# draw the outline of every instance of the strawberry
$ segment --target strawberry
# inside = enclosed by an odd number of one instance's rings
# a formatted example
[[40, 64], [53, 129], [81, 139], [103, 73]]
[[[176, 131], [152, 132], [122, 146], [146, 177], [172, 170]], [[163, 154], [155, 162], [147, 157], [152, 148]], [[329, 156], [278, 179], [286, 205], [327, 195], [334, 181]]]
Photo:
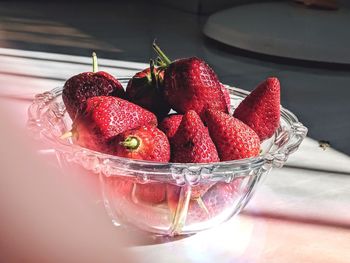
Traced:
[[154, 64], [152, 59], [150, 62], [150, 67], [140, 72], [136, 73], [128, 83], [126, 90], [126, 96], [128, 100], [154, 113], [160, 118], [166, 116], [170, 109], [170, 107], [163, 98], [162, 90], [162, 86], [164, 71], [159, 68], [155, 68]]
[[154, 205], [162, 203], [166, 200], [166, 184], [158, 182], [148, 182], [144, 184], [139, 183], [135, 179], [125, 176], [111, 176], [104, 179], [108, 181], [109, 187], [113, 193], [115, 199], [118, 201], [122, 198], [130, 203], [135, 204], [144, 203]]
[[[218, 162], [219, 160], [218, 154], [215, 146], [209, 135], [208, 129], [204, 125], [199, 116], [196, 112], [191, 110], [184, 114], [180, 124], [175, 134], [170, 141], [172, 148], [172, 162], [191, 163], [201, 163]], [[213, 184], [202, 184], [194, 187], [191, 195], [191, 199], [199, 199]]]
[[74, 120], [75, 117], [78, 111], [82, 109], [88, 98], [96, 96], [113, 96], [124, 97], [124, 90], [122, 86], [118, 80], [111, 75], [106, 72], [102, 71], [97, 71], [97, 60], [96, 55], [97, 54], [93, 53], [93, 72], [87, 72], [81, 73], [72, 77], [65, 82], [62, 93], [62, 97], [68, 113], [70, 117]]
[[156, 205], [166, 201], [166, 184], [157, 182], [147, 182], [146, 184], [142, 184], [137, 182], [133, 179], [125, 176], [111, 176], [106, 178], [109, 190], [116, 202], [126, 201], [126, 205], [133, 205], [136, 207], [132, 208], [138, 211], [142, 206], [135, 206], [141, 203], [149, 205]]
[[248, 126], [239, 120], [233, 117], [228, 114], [222, 112], [211, 110], [206, 110], [206, 121], [209, 131], [211, 137], [217, 148], [219, 155], [221, 161], [226, 161], [246, 158], [253, 157], [259, 155], [260, 149], [260, 141], [258, 135]]
[[132, 192], [131, 193], [131, 197], [132, 195], [133, 202], [142, 202], [150, 204], [157, 204], [161, 203], [166, 200], [166, 183], [152, 182], [145, 183], [147, 184], [134, 183]]
[[181, 114], [185, 114], [187, 111], [192, 110], [196, 111], [202, 118], [206, 109], [213, 109], [225, 112], [227, 113], [228, 111], [221, 85], [215, 72], [202, 60], [196, 57], [185, 58], [176, 60], [172, 62], [167, 58], [157, 45], [153, 42], [153, 47], [162, 60], [163, 64], [161, 67], [165, 68], [164, 77], [164, 96], [169, 105], [176, 111]]
[[171, 114], [162, 120], [162, 121], [159, 125], [159, 129], [163, 131], [170, 141], [175, 134], [181, 122], [183, 115], [179, 114]]
[[[115, 150], [114, 154], [118, 156], [134, 159], [163, 162], [168, 162], [170, 158], [170, 146], [167, 138], [165, 134], [154, 126], [143, 126], [138, 128], [126, 131], [118, 135], [113, 142], [115, 146]], [[130, 194], [134, 202], [143, 202], [153, 204], [160, 203], [165, 200], [166, 185], [162, 183], [151, 183], [141, 184], [130, 181], [130, 184], [133, 184], [132, 190]], [[122, 186], [125, 187], [125, 182]]]
[[191, 163], [204, 163], [215, 162], [219, 161], [218, 154], [214, 144], [209, 135], [208, 131], [198, 115], [195, 111], [191, 110], [184, 115], [180, 124], [176, 132], [171, 141], [172, 151], [172, 162]]
[[111, 176], [107, 177], [104, 178], [107, 182], [108, 187], [111, 188], [112, 191], [116, 197], [117, 198], [131, 199], [131, 194], [133, 190], [134, 184], [134, 180], [129, 177], [125, 176]]
[[115, 139], [115, 155], [128, 158], [161, 162], [169, 162], [170, 158], [170, 147], [169, 142], [165, 134], [160, 130], [154, 126], [141, 126], [141, 127], [123, 132], [118, 135]]
[[276, 78], [272, 77], [267, 79], [256, 87], [239, 105], [234, 112], [233, 116], [242, 121], [253, 129], [258, 135], [261, 141], [265, 140], [273, 135], [279, 126], [280, 120], [280, 81]]
[[72, 131], [73, 139], [80, 145], [87, 148], [107, 153], [113, 153], [114, 150], [111, 141], [117, 135], [127, 130], [136, 128], [145, 125], [157, 125], [157, 119], [154, 114], [132, 103], [117, 97], [100, 96], [98, 97], [93, 97], [88, 99], [84, 108], [77, 116], [74, 121]]

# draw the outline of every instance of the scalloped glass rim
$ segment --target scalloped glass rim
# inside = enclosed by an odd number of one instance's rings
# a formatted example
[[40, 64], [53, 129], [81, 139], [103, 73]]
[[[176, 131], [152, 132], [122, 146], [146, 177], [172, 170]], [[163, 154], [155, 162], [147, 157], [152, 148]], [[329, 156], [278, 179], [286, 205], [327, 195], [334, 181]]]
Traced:
[[[48, 109], [44, 111], [45, 107], [49, 106], [51, 102], [61, 95], [62, 91], [62, 87], [58, 87], [48, 92], [42, 94], [38, 94], [28, 111], [29, 119], [27, 124], [36, 126], [38, 132], [44, 140], [54, 147], [55, 150], [62, 152], [80, 152], [94, 156], [107, 162], [117, 162], [119, 170], [127, 170], [129, 174], [133, 171], [137, 173], [141, 172], [145, 174], [149, 173], [153, 175], [164, 175], [169, 176], [169, 171], [176, 169], [187, 169], [194, 172], [203, 168], [208, 170], [208, 172], [214, 176], [216, 169], [220, 170], [217, 175], [224, 176], [226, 169], [228, 173], [237, 172], [241, 172], [261, 167], [267, 162], [271, 166], [282, 167], [289, 154], [293, 152], [297, 149], [307, 133], [307, 128], [302, 125], [294, 114], [281, 106], [281, 123], [279, 128], [273, 136], [269, 140], [268, 150], [256, 157], [244, 159], [212, 163], [160, 163], [156, 162], [130, 159], [102, 153], [85, 148], [54, 136], [41, 124], [41, 117]], [[241, 100], [251, 92], [225, 85], [230, 92], [231, 104], [233, 100]], [[130, 78], [118, 78], [124, 86]], [[36, 110], [37, 116], [33, 116], [33, 111], [30, 109], [35, 106], [38, 106]], [[281, 134], [284, 138], [282, 143], [277, 142]], [[297, 134], [299, 138], [296, 142], [292, 140]], [[279, 164], [273, 164], [277, 156]], [[297, 129], [293, 128], [297, 125]]]

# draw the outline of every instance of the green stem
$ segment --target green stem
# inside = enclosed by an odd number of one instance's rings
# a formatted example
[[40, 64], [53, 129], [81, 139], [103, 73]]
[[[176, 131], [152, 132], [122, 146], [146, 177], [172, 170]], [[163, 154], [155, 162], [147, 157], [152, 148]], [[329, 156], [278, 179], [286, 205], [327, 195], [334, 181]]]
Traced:
[[171, 64], [171, 60], [166, 56], [156, 43], [154, 39], [152, 46], [153, 48], [163, 61], [166, 65], [167, 65]]
[[156, 64], [158, 67], [162, 67], [163, 68], [167, 67], [167, 65], [164, 61], [163, 63], [163, 60], [158, 56], [156, 60]]
[[138, 138], [132, 136], [128, 137], [123, 141], [119, 143], [124, 146], [126, 148], [130, 150], [134, 150], [138, 148], [140, 144], [140, 142]]
[[96, 73], [98, 71], [98, 67], [97, 56], [95, 52], [93, 52], [92, 55], [93, 71], [93, 73]]

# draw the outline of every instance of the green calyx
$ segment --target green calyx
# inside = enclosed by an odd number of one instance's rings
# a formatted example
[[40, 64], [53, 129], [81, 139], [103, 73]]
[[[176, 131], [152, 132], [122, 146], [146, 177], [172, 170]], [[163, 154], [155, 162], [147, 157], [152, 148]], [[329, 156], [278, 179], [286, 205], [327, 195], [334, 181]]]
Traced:
[[137, 137], [131, 136], [128, 137], [123, 141], [119, 143], [127, 149], [130, 150], [135, 150], [139, 147], [140, 143], [140, 141]]
[[161, 67], [165, 67], [171, 64], [171, 61], [164, 53], [156, 43], [156, 42], [154, 39], [152, 46], [155, 51], [159, 56], [159, 57], [156, 62], [157, 62], [157, 66], [158, 65]]
[[96, 73], [98, 71], [98, 67], [97, 56], [95, 52], [93, 52], [92, 55], [92, 59], [93, 73]]

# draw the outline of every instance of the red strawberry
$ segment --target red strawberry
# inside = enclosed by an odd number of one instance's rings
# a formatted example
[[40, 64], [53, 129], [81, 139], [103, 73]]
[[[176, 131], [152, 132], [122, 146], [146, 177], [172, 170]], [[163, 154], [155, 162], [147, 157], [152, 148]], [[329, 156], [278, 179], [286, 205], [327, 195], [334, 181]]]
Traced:
[[259, 155], [260, 149], [260, 142], [259, 138], [255, 132], [248, 126], [239, 120], [233, 117], [228, 114], [222, 112], [211, 110], [207, 110], [206, 115], [206, 121], [211, 137], [215, 144], [221, 161], [224, 161], [240, 159], [252, 157]]
[[[145, 203], [153, 205], [161, 203], [166, 200], [166, 184], [162, 183], [154, 182], [148, 182], [144, 184], [139, 183], [132, 179], [125, 176], [111, 176], [106, 178], [108, 186], [113, 197], [118, 203], [122, 199], [127, 200], [128, 204], [133, 204]], [[140, 209], [136, 207], [132, 209]]]
[[72, 131], [73, 137], [78, 144], [82, 146], [90, 149], [108, 153], [114, 152], [114, 150], [111, 144], [111, 139], [112, 139], [119, 134], [127, 130], [136, 128], [145, 125], [157, 125], [157, 119], [154, 114], [132, 103], [116, 97], [102, 96], [89, 98], [86, 103], [86, 106], [76, 118], [73, 123], [73, 127]]
[[159, 125], [159, 129], [163, 131], [170, 140], [175, 134], [181, 122], [183, 115], [177, 114], [171, 114], [162, 120], [162, 121]]
[[[113, 142], [115, 146], [115, 155], [128, 158], [160, 162], [168, 162], [170, 159], [170, 146], [167, 138], [165, 134], [154, 126], [143, 126], [135, 129], [126, 131], [118, 135]], [[166, 189], [166, 185], [162, 183], [151, 183], [141, 184], [129, 181], [133, 185], [131, 195], [133, 202], [144, 202], [154, 204], [160, 203], [165, 200]]]
[[191, 163], [204, 163], [215, 162], [219, 161], [218, 154], [214, 144], [209, 135], [208, 131], [198, 115], [195, 111], [191, 110], [184, 115], [180, 124], [177, 131], [173, 137], [171, 141], [172, 151], [172, 162]]
[[[191, 110], [186, 113], [182, 118], [181, 122], [175, 134], [170, 141], [172, 148], [172, 162], [191, 163], [201, 163], [218, 162], [219, 160], [218, 154], [215, 146], [209, 135], [208, 129], [204, 125], [199, 116], [196, 112]], [[192, 199], [199, 199], [213, 184], [203, 184], [194, 187], [191, 196]]]
[[126, 176], [111, 176], [103, 178], [107, 181], [107, 183], [108, 187], [112, 190], [118, 199], [120, 198], [129, 199], [130, 201], [132, 190], [133, 192], [134, 183], [133, 179], [130, 178]]
[[96, 55], [97, 54], [93, 53], [93, 72], [85, 72], [74, 76], [67, 80], [64, 86], [62, 93], [62, 97], [68, 113], [70, 117], [74, 120], [77, 112], [83, 108], [88, 98], [96, 96], [113, 96], [124, 97], [124, 90], [122, 86], [118, 80], [111, 75], [105, 72], [101, 71], [97, 71], [97, 60]]
[[176, 60], [172, 62], [168, 59], [155, 43], [152, 44], [154, 48], [164, 62], [165, 71], [164, 74], [164, 97], [172, 108], [179, 113], [183, 114], [190, 110], [195, 110], [202, 118], [206, 109], [213, 109], [225, 112], [228, 112], [224, 95], [221, 88], [221, 85], [215, 72], [202, 60], [196, 57], [187, 58]]
[[135, 202], [143, 202], [151, 204], [157, 204], [161, 203], [166, 200], [166, 185], [165, 183], [153, 182], [149, 182], [145, 184], [134, 183], [133, 189], [131, 195], [134, 203]]
[[154, 126], [143, 126], [138, 128], [120, 133], [116, 138], [114, 142], [115, 148], [115, 155], [133, 159], [147, 160], [151, 161], [162, 162], [169, 162], [170, 158], [170, 147], [169, 142], [165, 134], [160, 130]]
[[164, 71], [159, 68], [155, 68], [153, 64], [153, 60], [150, 61], [150, 67], [140, 72], [136, 73], [133, 77], [128, 83], [126, 90], [126, 95], [128, 100], [154, 113], [161, 118], [162, 117], [166, 116], [170, 109], [170, 107], [165, 101], [163, 97], [162, 91], [162, 87]]
[[234, 116], [242, 121], [253, 129], [258, 135], [261, 141], [262, 141], [272, 136], [279, 126], [280, 120], [280, 84], [278, 79], [271, 77], [266, 80], [260, 84], [242, 101], [234, 112]]

